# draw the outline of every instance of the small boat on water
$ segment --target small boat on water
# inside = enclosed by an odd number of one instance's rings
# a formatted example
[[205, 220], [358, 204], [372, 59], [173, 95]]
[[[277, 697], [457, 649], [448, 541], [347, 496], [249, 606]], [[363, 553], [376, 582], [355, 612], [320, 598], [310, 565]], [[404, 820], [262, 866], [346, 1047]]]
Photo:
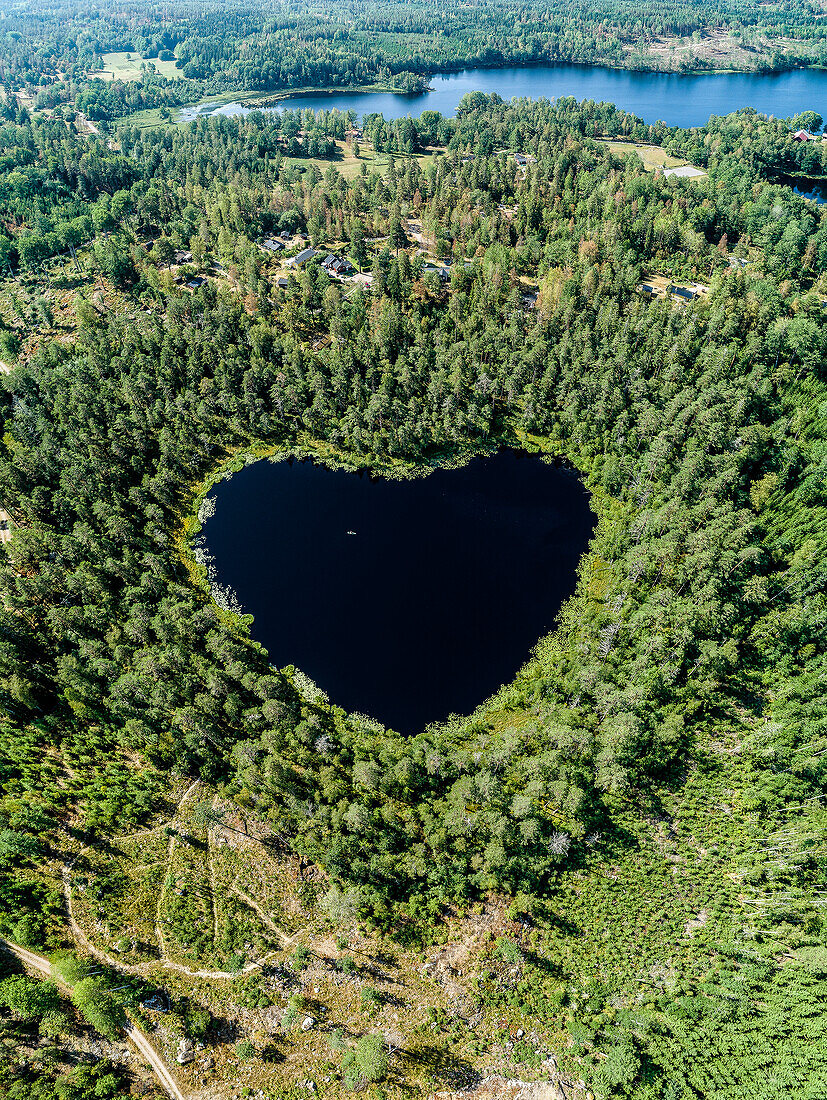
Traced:
[[350, 536], [352, 535], [356, 535], [356, 532], [352, 530], [348, 530], [346, 533]]

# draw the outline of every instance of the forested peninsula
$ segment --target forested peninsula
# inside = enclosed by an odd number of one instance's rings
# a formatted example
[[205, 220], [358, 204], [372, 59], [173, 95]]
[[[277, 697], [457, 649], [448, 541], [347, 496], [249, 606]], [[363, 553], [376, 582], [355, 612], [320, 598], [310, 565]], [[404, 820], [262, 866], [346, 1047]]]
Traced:
[[[154, 1087], [123, 1054], [125, 1032], [144, 1034], [193, 1096], [338, 1096], [357, 1088], [374, 1097], [475, 1096], [481, 1082], [546, 1081], [549, 1095], [650, 1100], [822, 1097], [827, 1076], [827, 928], [824, 923], [825, 595], [827, 212], [775, 178], [822, 168], [822, 143], [794, 141], [789, 124], [746, 110], [690, 131], [650, 126], [607, 105], [514, 101], [469, 95], [451, 120], [432, 112], [395, 122], [322, 111], [201, 119], [185, 127], [90, 134], [8, 103], [0, 112], [0, 369], [0, 623], [0, 934], [11, 949], [0, 956], [0, 1093], [15, 1098], [120, 1097]], [[273, 668], [245, 618], [213, 595], [197, 535], [212, 480], [254, 458], [297, 457], [385, 476], [415, 476], [504, 446], [545, 456], [579, 471], [598, 519], [572, 598], [521, 672], [475, 712], [404, 737], [325, 698], [296, 667]], [[651, 164], [657, 156], [699, 170], [686, 179]]]

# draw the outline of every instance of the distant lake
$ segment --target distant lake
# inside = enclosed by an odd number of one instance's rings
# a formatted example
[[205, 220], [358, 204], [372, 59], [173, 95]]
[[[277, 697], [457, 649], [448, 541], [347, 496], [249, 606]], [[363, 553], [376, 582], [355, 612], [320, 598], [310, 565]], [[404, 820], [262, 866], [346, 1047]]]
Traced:
[[468, 714], [520, 670], [535, 643], [552, 629], [562, 602], [574, 592], [577, 565], [596, 523], [584, 487], [574, 473], [507, 450], [455, 470], [440, 469], [423, 478], [397, 481], [331, 470], [309, 462], [254, 463], [215, 486], [216, 508], [203, 527], [220, 582], [234, 589], [246, 613], [255, 615], [252, 635], [266, 647], [273, 665], [300, 667], [339, 707], [368, 714], [401, 733], [413, 733], [453, 713]]
[[[763, 113], [784, 117], [812, 109], [827, 117], [827, 70], [804, 69], [775, 74], [720, 73], [689, 75], [635, 72], [595, 66], [543, 65], [483, 69], [472, 69], [450, 74], [437, 74], [431, 78], [433, 91], [416, 95], [341, 92], [288, 97], [275, 108], [354, 109], [360, 116], [370, 112], [381, 112], [386, 119], [420, 115], [426, 108], [440, 111], [445, 116], [453, 116], [461, 97], [470, 91], [497, 92], [505, 101], [517, 96], [535, 99], [572, 96], [579, 101], [611, 102], [651, 123], [661, 120], [673, 125], [688, 127], [706, 124], [711, 114], [724, 115], [743, 107], [753, 107]], [[199, 114], [243, 114], [249, 109], [234, 101], [222, 105], [208, 104], [183, 109], [181, 118], [190, 119]]]

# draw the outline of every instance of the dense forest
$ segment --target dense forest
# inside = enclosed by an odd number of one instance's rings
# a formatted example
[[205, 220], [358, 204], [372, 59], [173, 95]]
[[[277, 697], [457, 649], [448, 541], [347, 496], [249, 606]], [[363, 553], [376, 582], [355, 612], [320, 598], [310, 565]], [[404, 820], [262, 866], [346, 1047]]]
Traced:
[[[827, 1067], [824, 1033], [827, 932], [820, 909], [824, 889], [825, 481], [827, 213], [773, 180], [777, 173], [821, 167], [822, 145], [793, 142], [788, 124], [745, 111], [692, 131], [647, 126], [607, 105], [515, 102], [469, 95], [454, 118], [365, 119], [361, 140], [388, 154], [388, 171], [339, 172], [335, 162], [353, 119], [332, 112], [203, 119], [183, 128], [140, 131], [126, 124], [108, 141], [7, 106], [0, 131], [3, 287], [0, 500], [14, 527], [1, 559], [0, 933], [43, 950], [66, 942], [61, 901], [44, 868], [58, 860], [70, 834], [93, 840], [144, 826], [172, 773], [208, 784], [328, 879], [327, 907], [399, 939], [427, 942], [449, 907], [505, 895], [533, 940], [501, 942], [475, 978], [478, 1003], [549, 1026], [594, 1094], [643, 1098], [821, 1096]], [[572, 600], [521, 675], [475, 714], [403, 739], [310, 693], [296, 669], [273, 669], [244, 622], [213, 601], [191, 542], [199, 494], [219, 470], [250, 455], [294, 454], [400, 476], [504, 445], [545, 453], [580, 470], [600, 520]], [[591, 869], [604, 855], [616, 869], [663, 830], [695, 868], [679, 887], [701, 923], [688, 941], [661, 899], [673, 882], [663, 850], [652, 857], [652, 876], [611, 903]], [[314, 260], [280, 280], [259, 241], [277, 231], [345, 252], [371, 280], [343, 284]], [[670, 179], [605, 144], [614, 137], [655, 143], [706, 168], [701, 179]], [[584, 962], [571, 921], [584, 882], [605, 944]], [[652, 273], [703, 287], [690, 305], [640, 293]], [[42, 1071], [28, 1061], [3, 1068], [8, 1095], [28, 1095]], [[681, 837], [675, 799], [688, 821], [717, 806], [706, 836]], [[32, 1026], [1, 982], [2, 1029]], [[447, 278], [411, 240], [415, 219]], [[86, 52], [126, 46], [109, 27]], [[199, 46], [183, 44], [206, 78]], [[52, 990], [40, 1015], [59, 1011]]]

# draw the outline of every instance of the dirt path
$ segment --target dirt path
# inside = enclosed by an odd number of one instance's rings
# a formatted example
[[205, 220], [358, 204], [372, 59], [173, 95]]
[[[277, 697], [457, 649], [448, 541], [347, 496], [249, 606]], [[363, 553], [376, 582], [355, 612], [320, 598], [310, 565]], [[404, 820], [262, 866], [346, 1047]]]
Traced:
[[[186, 1100], [186, 1095], [177, 1084], [168, 1067], [145, 1034], [132, 1023], [128, 1022], [125, 1028], [125, 1033], [150, 1066], [167, 1094], [175, 1100]], [[52, 968], [49, 960], [7, 940], [0, 939], [0, 946], [17, 957], [24, 965], [48, 978], [54, 980]], [[66, 993], [71, 993], [71, 988], [58, 979], [57, 983]]]
[[125, 1029], [128, 1037], [152, 1068], [163, 1088], [173, 1100], [186, 1100], [186, 1095], [180, 1088], [170, 1072], [167, 1066], [147, 1037], [142, 1031], [130, 1023]]
[[17, 956], [19, 960], [32, 969], [38, 971], [48, 978], [52, 979], [52, 968], [50, 962], [45, 958], [37, 955], [20, 946], [14, 944], [9, 941], [3, 940], [0, 943], [11, 953]]
[[[195, 970], [165, 958], [137, 964], [128, 964], [114, 958], [92, 944], [73, 915], [69, 869], [64, 867], [64, 891], [70, 927], [78, 943], [95, 958], [123, 974], [145, 976], [154, 968], [160, 967], [191, 977], [228, 980], [254, 971], [262, 967], [276, 953], [272, 952], [261, 959], [247, 965], [239, 971], [207, 970], [203, 969]], [[160, 925], [156, 925], [160, 943]]]
[[280, 941], [285, 948], [290, 947], [296, 940], [301, 933], [297, 932], [293, 936], [289, 936], [275, 924], [269, 916], [264, 912], [259, 903], [243, 891], [234, 883], [230, 888], [235, 894], [256, 912], [264, 925], [279, 938]]

